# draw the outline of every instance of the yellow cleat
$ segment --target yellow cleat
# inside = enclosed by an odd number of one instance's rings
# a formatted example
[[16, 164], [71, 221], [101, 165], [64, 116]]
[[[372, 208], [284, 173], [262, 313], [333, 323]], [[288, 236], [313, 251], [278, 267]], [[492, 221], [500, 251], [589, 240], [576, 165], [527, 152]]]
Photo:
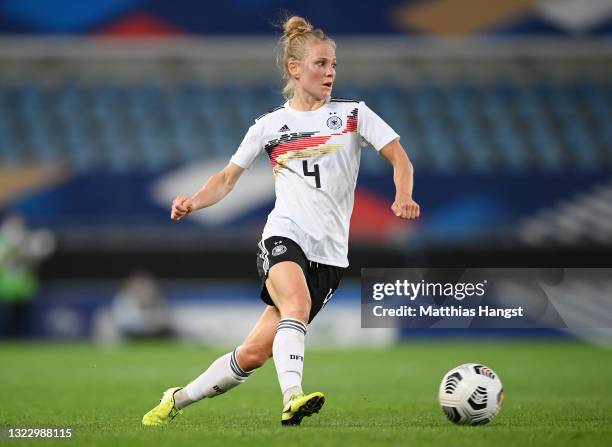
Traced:
[[156, 426], [165, 425], [169, 423], [178, 415], [182, 414], [182, 410], [175, 408], [174, 393], [182, 388], [178, 387], [174, 387], [166, 390], [163, 394], [160, 403], [143, 416], [142, 424], [146, 426]]
[[306, 396], [302, 393], [293, 396], [283, 409], [281, 420], [282, 425], [300, 425], [302, 418], [311, 416], [311, 415], [319, 412], [325, 402], [325, 396], [320, 392], [315, 392]]

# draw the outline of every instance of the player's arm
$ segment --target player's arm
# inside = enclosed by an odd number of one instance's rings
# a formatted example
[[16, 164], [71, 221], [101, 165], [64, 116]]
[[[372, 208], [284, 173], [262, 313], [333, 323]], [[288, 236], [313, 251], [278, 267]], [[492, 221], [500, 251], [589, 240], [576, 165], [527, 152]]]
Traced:
[[187, 215], [200, 209], [211, 206], [223, 199], [232, 189], [244, 171], [245, 169], [231, 162], [227, 166], [209, 179], [196, 194], [191, 197], [179, 196], [175, 198], [172, 204], [171, 219], [178, 220]]
[[412, 199], [413, 185], [413, 166], [408, 157], [399, 140], [395, 139], [383, 147], [380, 151], [381, 156], [391, 163], [393, 167], [394, 173], [393, 177], [396, 188], [396, 196], [391, 208], [396, 216], [406, 219], [415, 219], [419, 217], [420, 213], [420, 206]]

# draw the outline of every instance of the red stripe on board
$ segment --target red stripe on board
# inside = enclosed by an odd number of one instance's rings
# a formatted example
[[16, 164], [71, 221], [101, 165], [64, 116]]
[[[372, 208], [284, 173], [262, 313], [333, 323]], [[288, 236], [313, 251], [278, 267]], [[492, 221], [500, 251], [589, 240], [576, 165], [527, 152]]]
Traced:
[[115, 37], [119, 36], [124, 37], [161, 36], [167, 36], [187, 34], [187, 30], [182, 29], [178, 26], [159, 17], [147, 13], [143, 12], [137, 12], [129, 16], [120, 18], [119, 20], [110, 23], [95, 31], [95, 35], [101, 37]]

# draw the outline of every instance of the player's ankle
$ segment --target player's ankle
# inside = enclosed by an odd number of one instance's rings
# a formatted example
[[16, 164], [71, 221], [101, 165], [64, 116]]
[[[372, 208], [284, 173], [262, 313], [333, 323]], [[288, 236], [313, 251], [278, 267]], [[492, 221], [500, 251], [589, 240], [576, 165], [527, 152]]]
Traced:
[[195, 402], [188, 394], [185, 388], [181, 388], [174, 393], [174, 403], [176, 408], [180, 410]]
[[283, 392], [283, 405], [286, 405], [289, 401], [294, 395], [302, 393], [302, 388], [298, 386], [294, 386], [289, 388]]

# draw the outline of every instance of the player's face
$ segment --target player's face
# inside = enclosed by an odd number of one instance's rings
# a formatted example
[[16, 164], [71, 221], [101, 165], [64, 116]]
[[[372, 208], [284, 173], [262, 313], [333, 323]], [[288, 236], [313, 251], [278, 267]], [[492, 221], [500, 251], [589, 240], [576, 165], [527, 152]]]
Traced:
[[336, 58], [334, 46], [328, 42], [320, 42], [312, 43], [307, 50], [304, 59], [300, 62], [297, 81], [298, 85], [307, 93], [311, 96], [317, 99], [325, 99], [331, 96], [331, 93], [336, 74]]

